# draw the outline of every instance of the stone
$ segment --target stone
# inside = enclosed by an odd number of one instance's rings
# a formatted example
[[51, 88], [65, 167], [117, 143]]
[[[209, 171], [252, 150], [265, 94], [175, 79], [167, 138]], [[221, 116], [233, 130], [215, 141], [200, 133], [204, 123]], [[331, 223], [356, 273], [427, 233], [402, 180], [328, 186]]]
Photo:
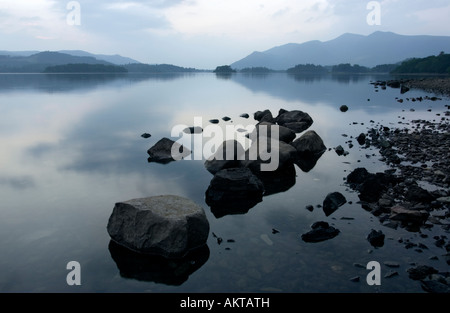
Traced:
[[366, 135], [364, 133], [359, 133], [361, 134], [357, 137], [357, 141], [360, 145], [364, 145], [366, 140]]
[[319, 135], [313, 130], [309, 130], [291, 144], [297, 151], [298, 155], [301, 157], [309, 157], [313, 155], [319, 155], [323, 154], [326, 150], [326, 146], [325, 146], [323, 141]]
[[433, 274], [438, 273], [438, 270], [430, 266], [426, 265], [417, 265], [419, 266], [412, 267], [407, 270], [408, 275], [410, 279], [417, 280], [422, 280], [426, 278], [430, 275]]
[[372, 229], [370, 233], [368, 234], [367, 239], [372, 246], [375, 247], [382, 247], [384, 244], [384, 240], [385, 236], [380, 229], [380, 232], [373, 229]]
[[302, 132], [308, 129], [313, 123], [311, 116], [307, 113], [299, 110], [287, 111], [284, 110], [277, 116], [276, 121], [279, 125], [286, 127], [292, 130], [296, 133]]
[[316, 222], [311, 226], [312, 230], [306, 233], [301, 235], [302, 240], [306, 242], [310, 242], [314, 243], [323, 241], [331, 239], [337, 236], [340, 232], [339, 230], [331, 226], [326, 222], [322, 221], [318, 221], [320, 222]]
[[404, 207], [400, 205], [395, 205], [397, 206], [392, 207], [390, 211], [391, 211], [390, 219], [404, 222], [421, 223], [422, 223], [428, 219], [429, 215], [428, 211], [422, 210], [413, 210], [407, 209]]
[[203, 131], [202, 127], [196, 126], [190, 126], [192, 127], [188, 127], [182, 131], [185, 133], [188, 134], [199, 134], [203, 132]]
[[343, 147], [340, 145], [338, 145], [338, 146], [334, 148], [337, 155], [342, 156], [340, 155], [344, 155], [345, 151]]
[[334, 212], [341, 206], [347, 202], [345, 196], [338, 192], [332, 192], [327, 195], [323, 202], [323, 210], [326, 216], [330, 215]]
[[251, 208], [261, 201], [264, 193], [264, 186], [260, 179], [252, 173], [250, 169], [243, 167], [245, 168], [230, 168], [221, 170], [217, 172], [211, 181], [205, 194], [205, 200], [208, 206], [210, 206], [213, 213], [216, 217], [221, 217], [230, 214], [242, 214], [247, 212]]
[[249, 114], [245, 113], [244, 113], [239, 116], [246, 119], [250, 118], [249, 117]]
[[[276, 139], [287, 143], [291, 143], [296, 137], [296, 136], [295, 132], [290, 129], [283, 126], [277, 125], [273, 123], [267, 122], [261, 122], [256, 125], [256, 126], [254, 131], [250, 134], [250, 138], [259, 138], [259, 136], [266, 136], [264, 137], [272, 138], [272, 134], [275, 132], [275, 128], [273, 127], [277, 127], [278, 134], [278, 138], [274, 138]], [[261, 126], [266, 126], [263, 132], [259, 130]]]
[[340, 111], [343, 112], [347, 112], [349, 108], [348, 107], [347, 105], [344, 105], [340, 106]]
[[[257, 144], [252, 144], [248, 150], [245, 153], [244, 161], [242, 161], [243, 166], [247, 167], [255, 173], [274, 171], [278, 170], [293, 164], [297, 156], [297, 152], [295, 148], [284, 142], [272, 138], [262, 137], [257, 142]], [[270, 154], [266, 152], [266, 156], [260, 154], [262, 147], [262, 143], [268, 147], [262, 150], [265, 151], [270, 150]]]
[[263, 111], [258, 111], [254, 113], [254, 119], [261, 123], [261, 122], [276, 123], [276, 119], [273, 116], [270, 110], [267, 109]]
[[209, 234], [209, 223], [202, 207], [189, 199], [173, 195], [161, 195], [151, 197], [134, 199], [116, 203], [107, 225], [107, 230], [112, 240], [118, 244], [139, 253], [160, 255], [167, 258], [179, 258], [185, 256], [188, 252], [205, 245]]
[[162, 138], [153, 146], [146, 152], [149, 154], [148, 162], [167, 163], [177, 160], [179, 160], [191, 154], [191, 151], [185, 147], [179, 144], [179, 143], [167, 138]]
[[429, 203], [434, 200], [434, 197], [426, 190], [416, 185], [413, 185], [409, 187], [407, 192], [405, 196], [407, 200], [415, 202], [424, 203]]
[[204, 166], [210, 173], [215, 174], [222, 169], [238, 167], [242, 166], [240, 158], [245, 153], [243, 146], [236, 140], [229, 140], [223, 142], [218, 148], [216, 152], [204, 162]]
[[364, 168], [357, 168], [351, 172], [347, 177], [347, 180], [346, 178], [347, 183], [352, 184], [358, 185], [363, 183], [371, 174]]

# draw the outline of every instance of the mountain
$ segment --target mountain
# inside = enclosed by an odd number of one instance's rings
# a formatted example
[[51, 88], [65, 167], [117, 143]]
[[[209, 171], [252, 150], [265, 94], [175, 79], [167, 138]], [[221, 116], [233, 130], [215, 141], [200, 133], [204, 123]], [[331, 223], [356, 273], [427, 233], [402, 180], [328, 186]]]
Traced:
[[[141, 63], [131, 58], [124, 57], [117, 54], [113, 55], [97, 54], [90, 53], [82, 50], [60, 50], [56, 52], [73, 56], [80, 57], [89, 57], [94, 58], [101, 61], [105, 61], [112, 64], [117, 65], [121, 65], [135, 63]], [[34, 54], [39, 53], [43, 51], [10, 51], [0, 50], [0, 56], [4, 55], [28, 57]]]
[[276, 70], [286, 70], [300, 64], [313, 64], [326, 66], [344, 63], [356, 64], [368, 67], [372, 67], [382, 64], [390, 64], [397, 63], [409, 58], [418, 57], [425, 57], [431, 55], [436, 55], [443, 51], [450, 51], [450, 36], [437, 36], [421, 35], [413, 36], [401, 35], [390, 32], [385, 32], [377, 31], [367, 36], [347, 33], [340, 36], [332, 40], [323, 42], [318, 40], [310, 41], [301, 44], [291, 43], [275, 47], [262, 52], [255, 52], [242, 59], [231, 64], [232, 69], [239, 69], [255, 67], [265, 67]]
[[111, 63], [87, 56], [82, 57], [69, 55], [64, 53], [45, 51], [47, 52], [41, 52], [27, 56], [13, 55], [0, 55], [0, 72], [43, 72], [48, 67], [69, 64], [95, 64], [112, 65]]
[[93, 54], [85, 51], [79, 50], [61, 50], [57, 52], [64, 53], [75, 56], [82, 56], [93, 57], [99, 60], [107, 61], [108, 62], [117, 65], [123, 65], [128, 64], [141, 63], [140, 62], [130, 58], [121, 56], [117, 54], [113, 55], [97, 54]]

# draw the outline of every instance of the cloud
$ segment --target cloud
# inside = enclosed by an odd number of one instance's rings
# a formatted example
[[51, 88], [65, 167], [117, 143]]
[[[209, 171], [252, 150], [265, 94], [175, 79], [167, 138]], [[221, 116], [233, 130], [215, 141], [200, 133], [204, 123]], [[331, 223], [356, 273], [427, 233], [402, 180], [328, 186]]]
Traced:
[[280, 37], [297, 32], [313, 32], [317, 30], [325, 31], [335, 20], [332, 15], [333, 7], [329, 0], [320, 0], [293, 1], [285, 0], [276, 1], [270, 0], [248, 0], [244, 1], [236, 0], [221, 1], [217, 0], [197, 0], [193, 2], [184, 2], [166, 10], [166, 16], [175, 31], [188, 36], [202, 35], [219, 36], [226, 36], [248, 40], [253, 40], [257, 38]]
[[423, 24], [423, 28], [422, 28], [424, 32], [428, 32], [432, 31], [433, 33], [437, 33], [443, 35], [449, 35], [450, 25], [448, 21], [450, 14], [450, 5], [447, 4], [446, 6], [434, 8], [425, 9], [417, 11], [411, 14], [415, 17]]

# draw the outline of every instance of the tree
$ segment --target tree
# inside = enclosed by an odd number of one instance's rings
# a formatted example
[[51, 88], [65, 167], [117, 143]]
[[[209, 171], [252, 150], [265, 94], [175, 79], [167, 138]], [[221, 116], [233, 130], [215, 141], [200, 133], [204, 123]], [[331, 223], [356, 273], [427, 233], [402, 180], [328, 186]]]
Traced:
[[217, 73], [233, 73], [237, 72], [231, 68], [232, 67], [228, 65], [225, 65], [221, 66], [217, 66], [215, 70], [212, 72]]

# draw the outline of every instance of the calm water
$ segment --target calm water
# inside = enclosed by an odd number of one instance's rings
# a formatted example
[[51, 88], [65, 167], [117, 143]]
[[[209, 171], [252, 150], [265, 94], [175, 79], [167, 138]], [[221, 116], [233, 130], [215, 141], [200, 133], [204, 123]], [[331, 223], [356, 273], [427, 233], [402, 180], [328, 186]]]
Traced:
[[[424, 239], [401, 228], [394, 230], [382, 226], [378, 220], [356, 203], [359, 199], [343, 185], [343, 178], [353, 169], [363, 166], [372, 171], [381, 171], [388, 168], [378, 161], [377, 151], [359, 149], [359, 144], [349, 149], [347, 141], [375, 125], [370, 120], [393, 126], [418, 118], [434, 119], [449, 101], [397, 102], [396, 97], [415, 97], [427, 95], [419, 90], [403, 95], [395, 88], [377, 92], [369, 82], [387, 77], [355, 76], [297, 78], [282, 74], [252, 76], [239, 74], [226, 78], [204, 73], [200, 74], [143, 76], [137, 75], [0, 75], [0, 292], [422, 292], [420, 284], [409, 279], [406, 272], [410, 262], [428, 262], [431, 255], [442, 256], [443, 250], [434, 246], [431, 239], [437, 227], [423, 231], [430, 236]], [[147, 162], [147, 150], [162, 137], [170, 137], [172, 127], [178, 124], [193, 125], [195, 117], [201, 117], [205, 127], [212, 118], [232, 117], [230, 122], [221, 121], [220, 125], [256, 124], [252, 117], [255, 111], [270, 109], [275, 116], [280, 108], [308, 112], [315, 121], [311, 128], [321, 136], [329, 149], [341, 145], [351, 154], [340, 157], [332, 150], [325, 153], [310, 172], [304, 172], [296, 166], [296, 182], [289, 190], [267, 196], [247, 213], [216, 218], [205, 203], [204, 194], [213, 176], [204, 169], [203, 161], [179, 161], [164, 165]], [[211, 229], [207, 250], [177, 265], [157, 258], [143, 260], [111, 246], [106, 226], [115, 202], [162, 194], [174, 194], [190, 198], [204, 207]], [[334, 239], [319, 243], [304, 243], [299, 236], [310, 230], [310, 224], [320, 220], [329, 222], [342, 232]], [[327, 218], [318, 206], [327, 194], [338, 190], [350, 201]], [[369, 286], [366, 282], [367, 269], [353, 266], [356, 262], [364, 265], [373, 260], [381, 263], [381, 286]], [[78, 261], [81, 265], [81, 286], [67, 286], [68, 261]], [[375, 250], [365, 238], [372, 228], [386, 233], [385, 245]], [[400, 237], [422, 242], [430, 248], [425, 253], [419, 253], [398, 243]], [[383, 265], [384, 260], [400, 263], [399, 276], [382, 278], [390, 269]], [[439, 270], [448, 270], [448, 265], [440, 258], [431, 264]], [[350, 108], [345, 114], [338, 110], [344, 103]], [[153, 135], [148, 140], [139, 136], [145, 131]], [[312, 213], [304, 208], [308, 204], [316, 206]], [[361, 276], [360, 282], [350, 282], [353, 276]], [[251, 114], [249, 119], [238, 117], [243, 113]], [[220, 245], [212, 233], [224, 239]], [[174, 275], [173, 267], [183, 274]]]

